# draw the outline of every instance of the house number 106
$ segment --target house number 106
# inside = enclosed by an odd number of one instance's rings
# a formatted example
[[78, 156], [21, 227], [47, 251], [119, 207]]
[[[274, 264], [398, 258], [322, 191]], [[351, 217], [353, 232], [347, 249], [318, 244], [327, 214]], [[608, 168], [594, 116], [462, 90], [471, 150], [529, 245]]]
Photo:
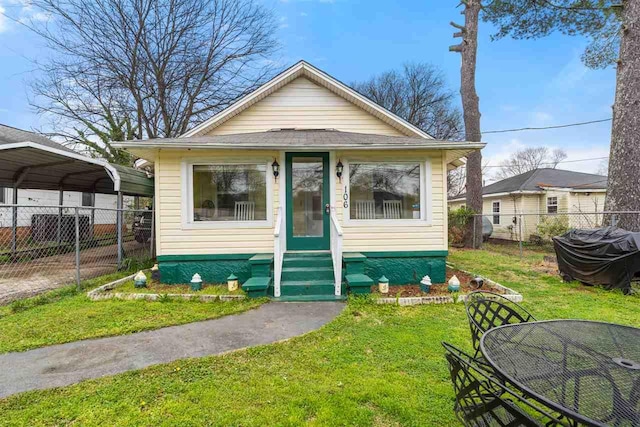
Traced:
[[348, 190], [346, 186], [345, 185], [343, 196], [343, 201], [344, 199], [343, 206], [344, 208], [348, 208], [349, 206], [348, 202], [349, 198], [349, 196], [347, 190]]

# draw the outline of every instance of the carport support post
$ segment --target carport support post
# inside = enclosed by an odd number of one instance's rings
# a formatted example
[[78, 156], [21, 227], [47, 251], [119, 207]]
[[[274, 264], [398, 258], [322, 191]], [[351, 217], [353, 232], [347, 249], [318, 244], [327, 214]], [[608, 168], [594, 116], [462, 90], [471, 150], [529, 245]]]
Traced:
[[117, 237], [117, 267], [119, 271], [122, 266], [122, 252], [123, 248], [122, 235], [122, 223], [123, 217], [122, 213], [123, 205], [123, 199], [122, 192], [119, 191], [117, 195], [117, 210], [116, 215]]
[[80, 236], [79, 213], [79, 209], [76, 205], [75, 210], [75, 253], [76, 275], [76, 280], [77, 290], [80, 291], [80, 283], [81, 279], [80, 270]]
[[11, 248], [11, 252], [12, 258], [15, 258], [17, 250], [17, 238], [18, 216], [18, 185], [14, 185], [13, 190], [13, 196], [12, 205], [13, 203], [12, 212], [12, 233]]
[[150, 258], [155, 258], [155, 241], [154, 243], [155, 237], [155, 211], [154, 200], [152, 197], [152, 212], [151, 221], [150, 242]]
[[63, 211], [64, 195], [64, 191], [61, 187], [59, 190], [58, 216], [57, 227], [57, 242], [58, 246], [60, 246], [62, 241], [62, 221]]

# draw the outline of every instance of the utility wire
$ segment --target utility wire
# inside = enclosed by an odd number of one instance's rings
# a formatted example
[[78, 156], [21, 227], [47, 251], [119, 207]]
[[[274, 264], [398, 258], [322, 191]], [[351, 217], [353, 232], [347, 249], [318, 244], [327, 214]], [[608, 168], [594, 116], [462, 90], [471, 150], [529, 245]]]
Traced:
[[486, 134], [504, 133], [513, 132], [525, 131], [554, 129], [571, 127], [580, 126], [611, 121], [613, 118], [608, 118], [604, 119], [582, 122], [574, 123], [541, 127], [529, 127], [509, 129], [495, 130], [486, 131], [482, 132], [483, 135]]
[[[544, 162], [539, 164], [539, 166], [548, 165], [555, 165], [563, 163], [571, 163], [589, 161], [601, 160], [608, 159], [608, 156], [604, 156], [606, 157], [591, 158], [572, 160], [568, 160], [556, 162]], [[512, 165], [485, 165], [487, 166], [483, 166], [483, 168], [510, 168], [514, 166]]]

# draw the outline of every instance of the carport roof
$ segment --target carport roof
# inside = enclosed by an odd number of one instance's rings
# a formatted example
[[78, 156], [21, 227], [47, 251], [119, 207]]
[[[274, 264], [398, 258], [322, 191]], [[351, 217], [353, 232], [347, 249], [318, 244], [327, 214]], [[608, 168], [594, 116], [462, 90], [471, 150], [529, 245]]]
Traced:
[[91, 192], [114, 194], [120, 191], [124, 194], [129, 195], [152, 196], [154, 191], [153, 179], [147, 177], [145, 172], [123, 166], [111, 164], [102, 159], [89, 158], [44, 137], [37, 134], [3, 125], [0, 125], [0, 186], [12, 187], [17, 184], [18, 188]]

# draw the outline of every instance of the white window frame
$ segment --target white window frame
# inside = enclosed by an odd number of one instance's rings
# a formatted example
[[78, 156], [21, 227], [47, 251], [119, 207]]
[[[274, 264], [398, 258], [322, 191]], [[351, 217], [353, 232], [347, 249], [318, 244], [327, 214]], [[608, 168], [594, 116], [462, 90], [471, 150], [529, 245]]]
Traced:
[[[418, 225], [431, 226], [433, 213], [432, 204], [432, 173], [431, 160], [398, 160], [394, 159], [382, 160], [352, 158], [342, 160], [344, 166], [342, 184], [344, 188], [343, 198], [347, 196], [348, 207], [344, 206], [344, 199], [337, 202], [343, 207], [343, 216], [345, 226], [397, 226]], [[350, 191], [350, 164], [357, 164], [420, 164], [420, 219], [380, 219], [366, 220], [350, 219], [350, 213], [351, 200]]]
[[[200, 158], [196, 159], [183, 159], [181, 167], [182, 195], [181, 193], [182, 215], [182, 229], [222, 229], [245, 228], [273, 228], [273, 216], [274, 196], [273, 191], [274, 179], [272, 171], [272, 159], [258, 158], [234, 159], [207, 159]], [[193, 172], [194, 166], [231, 165], [250, 165], [252, 164], [264, 164], [266, 168], [265, 178], [266, 182], [266, 220], [244, 221], [194, 221], [194, 213], [193, 202], [194, 198], [193, 189]]]
[[[501, 207], [501, 200], [496, 200], [498, 201], [492, 201], [491, 207], [491, 211], [492, 219], [491, 221], [492, 225], [501, 225], [501, 214], [502, 216]], [[498, 210], [497, 215], [494, 211], [494, 204], [498, 203]], [[495, 219], [496, 215], [498, 217], [498, 221], [496, 224]]]
[[[546, 208], [547, 214], [557, 214], [559, 209], [559, 201], [557, 196], [547, 196], [546, 199]], [[549, 212], [549, 207], [551, 206], [555, 206], [556, 210], [556, 212]], [[550, 205], [549, 203], [550, 199], [555, 199], [555, 203], [554, 205]]]

